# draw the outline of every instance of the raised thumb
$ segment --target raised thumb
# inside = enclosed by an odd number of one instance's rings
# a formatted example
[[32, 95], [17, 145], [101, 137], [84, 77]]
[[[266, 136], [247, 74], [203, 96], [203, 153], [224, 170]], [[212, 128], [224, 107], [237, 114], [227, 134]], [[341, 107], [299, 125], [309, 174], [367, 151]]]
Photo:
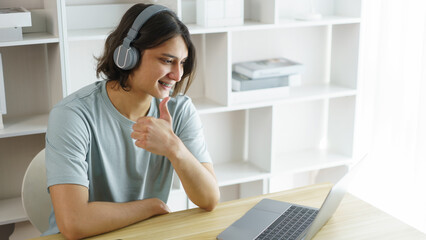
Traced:
[[167, 104], [170, 99], [170, 97], [165, 97], [161, 102], [159, 106], [160, 114], [160, 119], [162, 119], [170, 123], [172, 123], [172, 118], [169, 112]]

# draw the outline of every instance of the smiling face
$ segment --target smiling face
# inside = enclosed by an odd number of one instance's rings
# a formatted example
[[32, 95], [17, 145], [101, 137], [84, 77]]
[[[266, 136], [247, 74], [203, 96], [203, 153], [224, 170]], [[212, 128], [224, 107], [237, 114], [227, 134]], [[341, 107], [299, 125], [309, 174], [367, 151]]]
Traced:
[[185, 61], [188, 56], [188, 49], [182, 37], [179, 35], [154, 48], [148, 49], [143, 52], [141, 63], [137, 68], [133, 70], [129, 77], [129, 83], [132, 92], [136, 93], [138, 96], [145, 97], [148, 95], [161, 99], [169, 96], [171, 90], [176, 83], [180, 81], [183, 74], [183, 68]]

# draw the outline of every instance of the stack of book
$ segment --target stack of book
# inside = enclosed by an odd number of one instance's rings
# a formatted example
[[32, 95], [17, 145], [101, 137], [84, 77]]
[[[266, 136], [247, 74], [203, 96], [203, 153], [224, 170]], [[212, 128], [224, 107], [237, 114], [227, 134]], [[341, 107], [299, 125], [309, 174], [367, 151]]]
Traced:
[[282, 87], [297, 86], [301, 84], [301, 73], [303, 72], [304, 66], [301, 64], [285, 58], [274, 58], [262, 60], [235, 63], [233, 66], [232, 79], [232, 91], [246, 91], [262, 89]]

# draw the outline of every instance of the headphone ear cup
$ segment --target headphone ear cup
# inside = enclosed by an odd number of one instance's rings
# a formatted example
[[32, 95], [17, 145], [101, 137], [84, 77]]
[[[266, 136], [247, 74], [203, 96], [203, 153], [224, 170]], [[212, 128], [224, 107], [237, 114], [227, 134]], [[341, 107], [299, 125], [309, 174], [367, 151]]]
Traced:
[[139, 52], [136, 48], [132, 47], [127, 48], [122, 45], [121, 45], [115, 49], [113, 54], [114, 62], [116, 66], [124, 70], [130, 70], [135, 67], [139, 60]]
[[132, 69], [136, 66], [139, 61], [140, 55], [139, 51], [135, 48], [134, 47], [130, 47], [128, 54], [128, 68], [125, 70], [129, 70]]

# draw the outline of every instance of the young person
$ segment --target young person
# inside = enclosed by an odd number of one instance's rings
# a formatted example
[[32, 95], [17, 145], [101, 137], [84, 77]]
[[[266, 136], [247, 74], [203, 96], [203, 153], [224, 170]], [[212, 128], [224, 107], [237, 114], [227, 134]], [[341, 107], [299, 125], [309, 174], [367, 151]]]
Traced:
[[108, 232], [148, 218], [152, 216], [171, 212], [166, 204], [171, 187], [173, 170], [177, 173], [190, 200], [208, 212], [214, 209], [220, 197], [218, 186], [210, 157], [206, 147], [200, 119], [189, 97], [184, 95], [191, 82], [195, 66], [195, 49], [191, 41], [187, 27], [167, 8], [157, 5], [136, 4], [126, 12], [118, 26], [107, 38], [103, 55], [98, 59], [97, 76], [107, 79], [87, 86], [65, 98], [53, 108], [50, 114], [46, 139], [46, 156], [47, 182], [53, 206], [53, 210], [49, 219], [50, 227], [43, 235], [47, 235], [60, 232], [68, 239], [76, 239]]

